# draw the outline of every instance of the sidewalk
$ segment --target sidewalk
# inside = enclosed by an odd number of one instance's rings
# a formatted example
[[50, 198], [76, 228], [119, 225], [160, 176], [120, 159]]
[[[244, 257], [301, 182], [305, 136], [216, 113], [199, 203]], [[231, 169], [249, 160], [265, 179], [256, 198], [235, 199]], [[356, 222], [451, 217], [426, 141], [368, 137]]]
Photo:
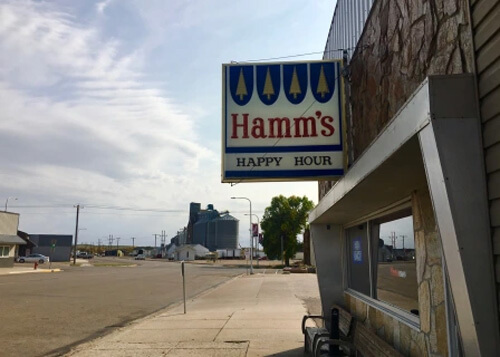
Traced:
[[187, 314], [183, 314], [183, 305], [181, 304], [135, 322], [106, 336], [78, 346], [68, 353], [67, 357], [108, 356], [217, 356], [303, 356], [303, 336], [301, 332], [302, 315], [307, 314], [306, 304], [316, 310], [319, 305], [319, 295], [316, 274], [257, 274], [238, 277], [187, 302]]
[[47, 273], [58, 272], [62, 271], [62, 270], [58, 268], [48, 269], [49, 264], [44, 264], [42, 268], [40, 264], [36, 270], [33, 268], [33, 264], [27, 263], [26, 262], [26, 266], [21, 267], [15, 266], [11, 268], [1, 268], [0, 271], [0, 275], [22, 274], [31, 273]]

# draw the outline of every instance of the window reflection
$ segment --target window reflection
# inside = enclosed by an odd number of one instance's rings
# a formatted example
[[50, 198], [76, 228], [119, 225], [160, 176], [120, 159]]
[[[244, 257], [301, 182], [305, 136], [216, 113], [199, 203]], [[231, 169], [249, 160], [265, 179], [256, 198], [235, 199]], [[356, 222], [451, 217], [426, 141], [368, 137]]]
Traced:
[[392, 217], [376, 221], [374, 227], [374, 231], [379, 233], [374, 237], [378, 237], [378, 246], [376, 272], [377, 279], [376, 286], [376, 298], [408, 311], [418, 314], [418, 289], [416, 273], [415, 245], [414, 241], [413, 224], [412, 215], [408, 215], [399, 219]]

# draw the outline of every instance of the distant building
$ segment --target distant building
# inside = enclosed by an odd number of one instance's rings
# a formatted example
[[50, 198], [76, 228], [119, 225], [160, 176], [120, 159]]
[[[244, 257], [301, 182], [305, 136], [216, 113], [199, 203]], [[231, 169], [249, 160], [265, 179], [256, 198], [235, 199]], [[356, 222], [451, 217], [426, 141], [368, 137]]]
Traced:
[[19, 214], [6, 212], [0, 212], [0, 267], [13, 267], [15, 258], [18, 254], [19, 246], [26, 245], [26, 242], [18, 236]]
[[32, 253], [36, 253], [45, 255], [51, 258], [49, 259], [54, 262], [69, 261], [71, 253], [72, 247], [73, 235], [45, 234], [29, 234], [30, 240], [37, 246], [32, 248]]
[[213, 205], [209, 204], [205, 210], [200, 209], [201, 205], [198, 203], [191, 203], [189, 221], [187, 231], [187, 244], [200, 244], [212, 251], [219, 249], [236, 249], [238, 246], [238, 236], [239, 220], [232, 216], [228, 213], [215, 210]]
[[384, 245], [381, 247], [379, 247], [378, 252], [378, 262], [388, 262], [393, 260], [393, 246], [391, 245]]
[[178, 260], [191, 261], [197, 259], [204, 258], [210, 251], [205, 247], [199, 244], [186, 244], [179, 247], [175, 250], [175, 259]]
[[167, 259], [172, 260], [176, 258], [176, 257], [175, 253], [178, 247], [178, 246], [172, 243], [167, 247], [166, 256]]
[[[188, 231], [188, 230], [185, 226], [184, 228], [178, 231], [176, 235], [172, 238], [171, 238], [169, 246], [173, 244], [178, 246], [187, 243]], [[168, 251], [168, 246], [167, 249]]]
[[37, 246], [37, 244], [32, 241], [28, 233], [21, 231], [17, 231], [17, 235], [26, 242], [26, 245], [20, 245], [16, 256], [25, 256], [30, 254], [33, 252], [33, 248]]

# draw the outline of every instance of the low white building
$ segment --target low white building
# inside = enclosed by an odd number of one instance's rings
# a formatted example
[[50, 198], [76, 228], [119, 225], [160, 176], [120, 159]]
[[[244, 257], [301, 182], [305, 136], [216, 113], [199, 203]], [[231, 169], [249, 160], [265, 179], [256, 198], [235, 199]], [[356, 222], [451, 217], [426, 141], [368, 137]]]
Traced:
[[187, 245], [182, 245], [175, 250], [175, 259], [178, 260], [190, 261], [199, 258], [203, 258], [210, 252], [207, 248], [199, 244], [185, 244]]

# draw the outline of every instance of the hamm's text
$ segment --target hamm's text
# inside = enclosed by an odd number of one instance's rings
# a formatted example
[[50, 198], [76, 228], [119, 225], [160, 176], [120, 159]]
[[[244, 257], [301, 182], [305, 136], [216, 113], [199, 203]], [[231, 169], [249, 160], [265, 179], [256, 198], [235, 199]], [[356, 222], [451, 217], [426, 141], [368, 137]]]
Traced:
[[293, 118], [283, 117], [277, 117], [264, 119], [259, 117], [252, 118], [250, 123], [249, 113], [240, 114], [236, 113], [231, 113], [232, 123], [232, 139], [247, 138], [289, 138], [312, 137], [324, 136], [328, 137], [333, 135], [335, 131], [333, 124], [334, 120], [332, 116], [323, 116], [321, 111], [315, 111], [315, 116]]

